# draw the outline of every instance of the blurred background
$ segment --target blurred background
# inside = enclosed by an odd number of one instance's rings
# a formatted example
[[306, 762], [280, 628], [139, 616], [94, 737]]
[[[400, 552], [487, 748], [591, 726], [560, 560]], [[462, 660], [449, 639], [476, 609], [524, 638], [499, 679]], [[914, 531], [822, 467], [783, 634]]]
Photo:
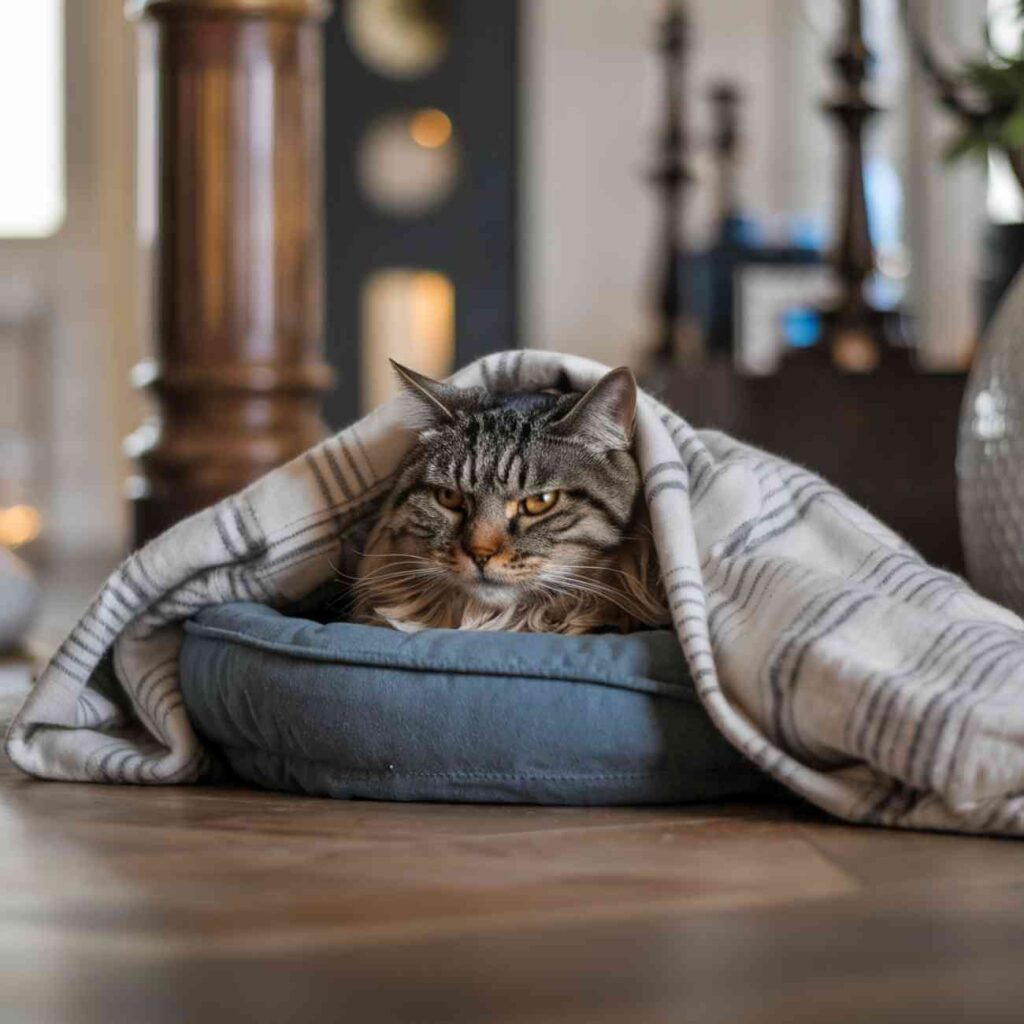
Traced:
[[[917, 473], [899, 493], [920, 499], [901, 527], [945, 517], [940, 530], [914, 538], [931, 557], [958, 568], [953, 462], [960, 394], [983, 322], [1019, 261], [1021, 191], [997, 138], [967, 139], [953, 163], [942, 155], [968, 128], [928, 59], [954, 71], [972, 103], [984, 92], [962, 69], [1020, 49], [1019, 5], [1005, 0], [921, 0], [909, 5], [918, 43], [897, 0], [863, 0], [861, 37], [849, 25], [850, 4], [812, 0], [340, 0], [324, 23], [309, 26], [324, 59], [304, 86], [322, 92], [322, 140], [308, 142], [322, 174], [322, 275], [309, 332], [335, 376], [322, 404], [327, 425], [338, 428], [390, 395], [389, 355], [436, 376], [484, 352], [529, 345], [633, 365], [681, 413], [781, 449], [854, 488], [867, 469], [848, 457], [839, 466], [803, 442], [849, 453], [901, 432], [911, 438], [898, 469], [881, 469], [856, 495], [890, 519], [891, 474]], [[118, 4], [93, 0], [0, 0], [0, 535], [0, 544], [34, 561], [123, 554], [132, 542], [132, 507], [149, 485], [128, 456], [153, 459], [176, 420], [136, 386], [150, 380], [162, 357], [159, 251], [181, 233], [161, 211], [161, 183], [205, 175], [216, 196], [236, 186], [197, 150], [175, 159], [161, 119], [161, 86], [171, 62], [193, 59], [159, 41], [160, 3], [133, 23]], [[823, 348], [842, 289], [862, 290], [870, 310], [852, 326], [853, 346], [807, 369], [806, 350]], [[253, 102], [245, 137], [248, 166], [279, 144]], [[234, 133], [224, 98], [203, 106], [196, 133]], [[255, 200], [232, 211], [250, 246], [260, 245], [262, 207]], [[276, 264], [258, 259], [263, 277], [246, 294], [253, 310], [278, 288]], [[244, 73], [249, 98], [274, 85], [255, 63]], [[198, 262], [195, 282], [176, 278], [177, 295], [210, 288], [210, 277]], [[867, 257], [856, 217], [862, 192], [870, 230]], [[795, 353], [793, 384], [764, 385], [763, 378], [787, 379], [787, 353]], [[890, 348], [912, 367], [885, 371]], [[214, 207], [194, 232], [213, 231]], [[859, 82], [856, 54], [871, 50]]]

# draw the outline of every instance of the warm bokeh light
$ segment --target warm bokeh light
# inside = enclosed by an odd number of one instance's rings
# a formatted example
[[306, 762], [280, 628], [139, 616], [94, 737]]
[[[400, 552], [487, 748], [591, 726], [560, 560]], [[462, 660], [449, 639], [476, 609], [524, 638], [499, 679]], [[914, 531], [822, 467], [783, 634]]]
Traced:
[[42, 526], [41, 517], [37, 509], [27, 505], [16, 505], [5, 508], [0, 508], [0, 546], [14, 548], [22, 546], [36, 539], [40, 535]]
[[440, 272], [416, 269], [392, 268], [374, 272], [364, 287], [362, 318], [362, 405], [366, 412], [392, 397], [398, 391], [398, 382], [388, 360], [392, 358], [431, 377], [444, 378], [453, 371], [455, 352], [455, 290], [451, 279]]
[[833, 360], [838, 367], [848, 373], [870, 373], [876, 369], [880, 361], [880, 354], [877, 342], [870, 336], [857, 330], [849, 330], [838, 333], [833, 342]]
[[410, 136], [419, 146], [429, 149], [439, 149], [448, 143], [452, 135], [452, 123], [449, 117], [441, 110], [434, 108], [429, 108], [418, 111], [410, 118], [409, 127]]
[[402, 216], [420, 216], [435, 208], [449, 197], [459, 178], [459, 148], [454, 143], [451, 122], [443, 112], [429, 108], [386, 115], [373, 121], [358, 144], [356, 156], [359, 185], [366, 198], [375, 206], [390, 214]]
[[347, 32], [354, 52], [370, 67], [379, 73], [398, 79], [414, 79], [429, 72], [442, 61], [449, 48], [452, 15], [450, 2], [434, 0], [348, 0], [342, 7]]

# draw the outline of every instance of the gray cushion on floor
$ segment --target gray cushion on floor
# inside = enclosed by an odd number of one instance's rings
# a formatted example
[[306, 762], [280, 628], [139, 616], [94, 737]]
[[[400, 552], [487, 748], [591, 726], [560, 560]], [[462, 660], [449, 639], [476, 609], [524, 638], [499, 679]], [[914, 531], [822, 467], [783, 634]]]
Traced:
[[717, 734], [698, 702], [675, 637], [669, 631], [579, 637], [433, 630], [415, 634], [347, 623], [319, 624], [250, 603], [209, 608], [188, 624], [180, 662], [183, 694], [194, 726], [243, 779], [268, 788], [347, 798], [571, 804], [637, 804], [706, 800], [764, 789], [761, 776]]

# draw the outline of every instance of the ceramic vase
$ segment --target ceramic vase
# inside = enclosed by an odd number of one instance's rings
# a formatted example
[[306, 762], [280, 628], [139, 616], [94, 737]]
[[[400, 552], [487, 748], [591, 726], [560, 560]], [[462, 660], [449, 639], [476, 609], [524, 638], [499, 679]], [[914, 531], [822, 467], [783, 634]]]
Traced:
[[957, 459], [959, 515], [968, 577], [976, 590], [1019, 613], [1024, 613], [1024, 274], [1018, 274], [1006, 293], [984, 337], [968, 381], [961, 413]]

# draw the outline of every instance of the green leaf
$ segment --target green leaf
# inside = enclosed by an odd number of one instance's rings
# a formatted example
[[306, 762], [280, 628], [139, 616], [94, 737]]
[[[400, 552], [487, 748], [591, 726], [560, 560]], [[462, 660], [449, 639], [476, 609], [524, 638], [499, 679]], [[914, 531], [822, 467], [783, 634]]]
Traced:
[[951, 140], [943, 150], [943, 160], [951, 162], [967, 158], [985, 158], [989, 148], [989, 141], [982, 134], [971, 131], [967, 131]]
[[963, 79], [970, 85], [996, 100], [1005, 99], [1015, 99], [1020, 89], [1019, 74], [1020, 69], [1016, 66], [1017, 62], [1001, 60], [997, 63], [990, 63], [986, 61], [970, 62], [963, 67]]
[[1024, 94], [1018, 100], [1011, 114], [998, 127], [997, 134], [1000, 144], [1009, 149], [1024, 147]]

